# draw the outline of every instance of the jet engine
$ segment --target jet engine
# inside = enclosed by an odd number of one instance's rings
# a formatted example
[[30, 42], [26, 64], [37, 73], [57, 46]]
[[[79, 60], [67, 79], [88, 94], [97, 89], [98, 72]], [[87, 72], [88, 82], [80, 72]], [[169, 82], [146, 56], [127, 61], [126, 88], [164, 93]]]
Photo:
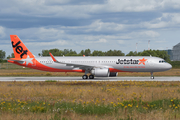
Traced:
[[118, 74], [118, 72], [110, 72], [109, 77], [116, 77]]
[[109, 75], [110, 73], [108, 68], [102, 68], [104, 69], [98, 68], [93, 69], [91, 70], [91, 74], [96, 76], [97, 77], [109, 77]]

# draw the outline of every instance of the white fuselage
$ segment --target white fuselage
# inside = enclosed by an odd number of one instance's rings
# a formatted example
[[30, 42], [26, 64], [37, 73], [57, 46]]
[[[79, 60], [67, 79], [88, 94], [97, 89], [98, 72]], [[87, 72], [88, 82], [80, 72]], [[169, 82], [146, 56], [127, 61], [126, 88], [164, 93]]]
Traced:
[[[156, 72], [165, 71], [170, 69], [173, 67], [168, 63], [166, 62], [162, 59], [157, 57], [141, 56], [124, 56], [102, 57], [94, 57], [90, 56], [86, 57], [82, 57], [76, 56], [78, 57], [55, 57], [59, 62], [75, 64], [82, 65], [89, 65], [97, 67], [108, 68], [112, 68], [120, 71], [116, 71], [118, 72], [123, 71], [126, 72]], [[77, 67], [74, 65], [61, 64], [53, 62], [52, 58], [50, 57], [36, 57], [35, 59], [42, 64], [49, 67], [57, 69], [71, 70], [75, 70], [79, 69], [79, 66]], [[144, 59], [143, 58], [147, 61], [141, 62], [140, 60]]]

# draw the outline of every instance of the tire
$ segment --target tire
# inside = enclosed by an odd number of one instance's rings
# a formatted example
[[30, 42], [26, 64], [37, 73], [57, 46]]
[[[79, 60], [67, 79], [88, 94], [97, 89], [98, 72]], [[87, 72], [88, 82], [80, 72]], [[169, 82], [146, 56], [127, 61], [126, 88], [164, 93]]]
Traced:
[[83, 75], [82, 78], [83, 79], [88, 79], [88, 76], [87, 75]]
[[94, 75], [89, 75], [89, 79], [94, 79]]

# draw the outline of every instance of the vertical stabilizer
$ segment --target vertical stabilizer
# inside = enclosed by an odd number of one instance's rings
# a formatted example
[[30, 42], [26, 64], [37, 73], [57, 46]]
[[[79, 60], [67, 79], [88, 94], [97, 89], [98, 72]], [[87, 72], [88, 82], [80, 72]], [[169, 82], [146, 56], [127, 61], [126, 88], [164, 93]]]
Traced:
[[22, 59], [26, 59], [28, 55], [29, 57], [30, 58], [34, 58], [34, 56], [27, 48], [19, 38], [17, 35], [10, 35], [12, 45], [14, 53], [15, 58]]

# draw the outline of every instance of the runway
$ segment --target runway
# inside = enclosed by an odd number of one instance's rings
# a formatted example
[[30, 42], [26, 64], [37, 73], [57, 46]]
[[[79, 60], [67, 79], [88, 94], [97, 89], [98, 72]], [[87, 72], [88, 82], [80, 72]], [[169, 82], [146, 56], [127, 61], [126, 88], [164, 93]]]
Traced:
[[150, 77], [98, 77], [94, 79], [85, 79], [85, 80], [80, 77], [0, 77], [0, 81], [45, 81], [49, 80], [64, 81], [180, 81], [180, 77], [155, 77], [155, 79], [150, 79]]

